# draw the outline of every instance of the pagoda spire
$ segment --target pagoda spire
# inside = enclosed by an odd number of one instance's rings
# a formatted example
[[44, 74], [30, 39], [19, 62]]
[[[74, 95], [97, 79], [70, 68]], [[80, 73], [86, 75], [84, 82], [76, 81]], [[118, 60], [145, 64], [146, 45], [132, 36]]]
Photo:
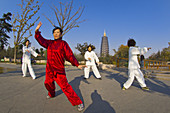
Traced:
[[104, 29], [104, 35], [106, 38], [106, 33]]

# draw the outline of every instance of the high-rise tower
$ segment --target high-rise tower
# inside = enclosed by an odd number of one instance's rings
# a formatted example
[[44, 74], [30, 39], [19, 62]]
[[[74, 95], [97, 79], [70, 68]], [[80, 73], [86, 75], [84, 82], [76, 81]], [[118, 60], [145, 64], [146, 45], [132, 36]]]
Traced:
[[104, 57], [109, 54], [109, 50], [108, 37], [106, 36], [106, 32], [104, 30], [104, 36], [102, 38], [101, 46], [100, 57]]

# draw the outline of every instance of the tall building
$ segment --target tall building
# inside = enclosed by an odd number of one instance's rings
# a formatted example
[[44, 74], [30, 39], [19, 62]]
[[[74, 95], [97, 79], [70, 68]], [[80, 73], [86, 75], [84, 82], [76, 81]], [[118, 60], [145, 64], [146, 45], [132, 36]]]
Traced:
[[101, 48], [100, 53], [100, 57], [104, 57], [109, 54], [109, 48], [108, 37], [106, 36], [106, 32], [104, 30], [104, 36], [102, 37]]

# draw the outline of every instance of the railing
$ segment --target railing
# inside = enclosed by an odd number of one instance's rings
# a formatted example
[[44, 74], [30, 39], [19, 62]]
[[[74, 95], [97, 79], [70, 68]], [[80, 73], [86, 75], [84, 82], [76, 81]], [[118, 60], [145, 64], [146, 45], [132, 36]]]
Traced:
[[120, 67], [120, 61], [122, 60], [128, 62], [128, 58], [117, 58], [116, 63], [116, 67]]
[[[165, 61], [149, 60], [144, 60], [144, 68], [148, 69], [149, 68], [154, 68], [159, 69], [161, 67], [168, 67], [169, 71], [170, 69], [170, 65], [167, 65], [169, 64]], [[128, 58], [117, 58], [116, 63], [116, 67], [120, 67], [120, 65], [122, 62], [121, 63], [122, 60], [127, 62], [123, 62], [126, 63], [128, 62]], [[138, 60], [140, 60], [139, 58]]]
[[168, 67], [170, 71], [170, 65], [168, 65], [166, 61], [162, 61], [152, 60], [144, 60], [144, 66], [146, 69], [151, 68], [155, 68], [155, 66], [158, 70], [160, 67]]

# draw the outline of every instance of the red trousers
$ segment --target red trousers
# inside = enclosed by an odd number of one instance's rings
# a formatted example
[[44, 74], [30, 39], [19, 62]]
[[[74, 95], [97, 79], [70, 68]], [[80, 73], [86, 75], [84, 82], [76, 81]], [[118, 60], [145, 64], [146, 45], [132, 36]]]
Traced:
[[56, 81], [56, 82], [60, 87], [63, 92], [74, 107], [76, 105], [82, 104], [82, 102], [78, 96], [75, 92], [72, 87], [68, 82], [66, 77], [67, 76], [62, 74], [58, 74], [55, 76], [54, 77], [53, 73], [46, 73], [46, 78], [44, 83], [46, 88], [48, 91], [48, 95], [51, 97], [55, 97], [55, 85], [54, 81]]

